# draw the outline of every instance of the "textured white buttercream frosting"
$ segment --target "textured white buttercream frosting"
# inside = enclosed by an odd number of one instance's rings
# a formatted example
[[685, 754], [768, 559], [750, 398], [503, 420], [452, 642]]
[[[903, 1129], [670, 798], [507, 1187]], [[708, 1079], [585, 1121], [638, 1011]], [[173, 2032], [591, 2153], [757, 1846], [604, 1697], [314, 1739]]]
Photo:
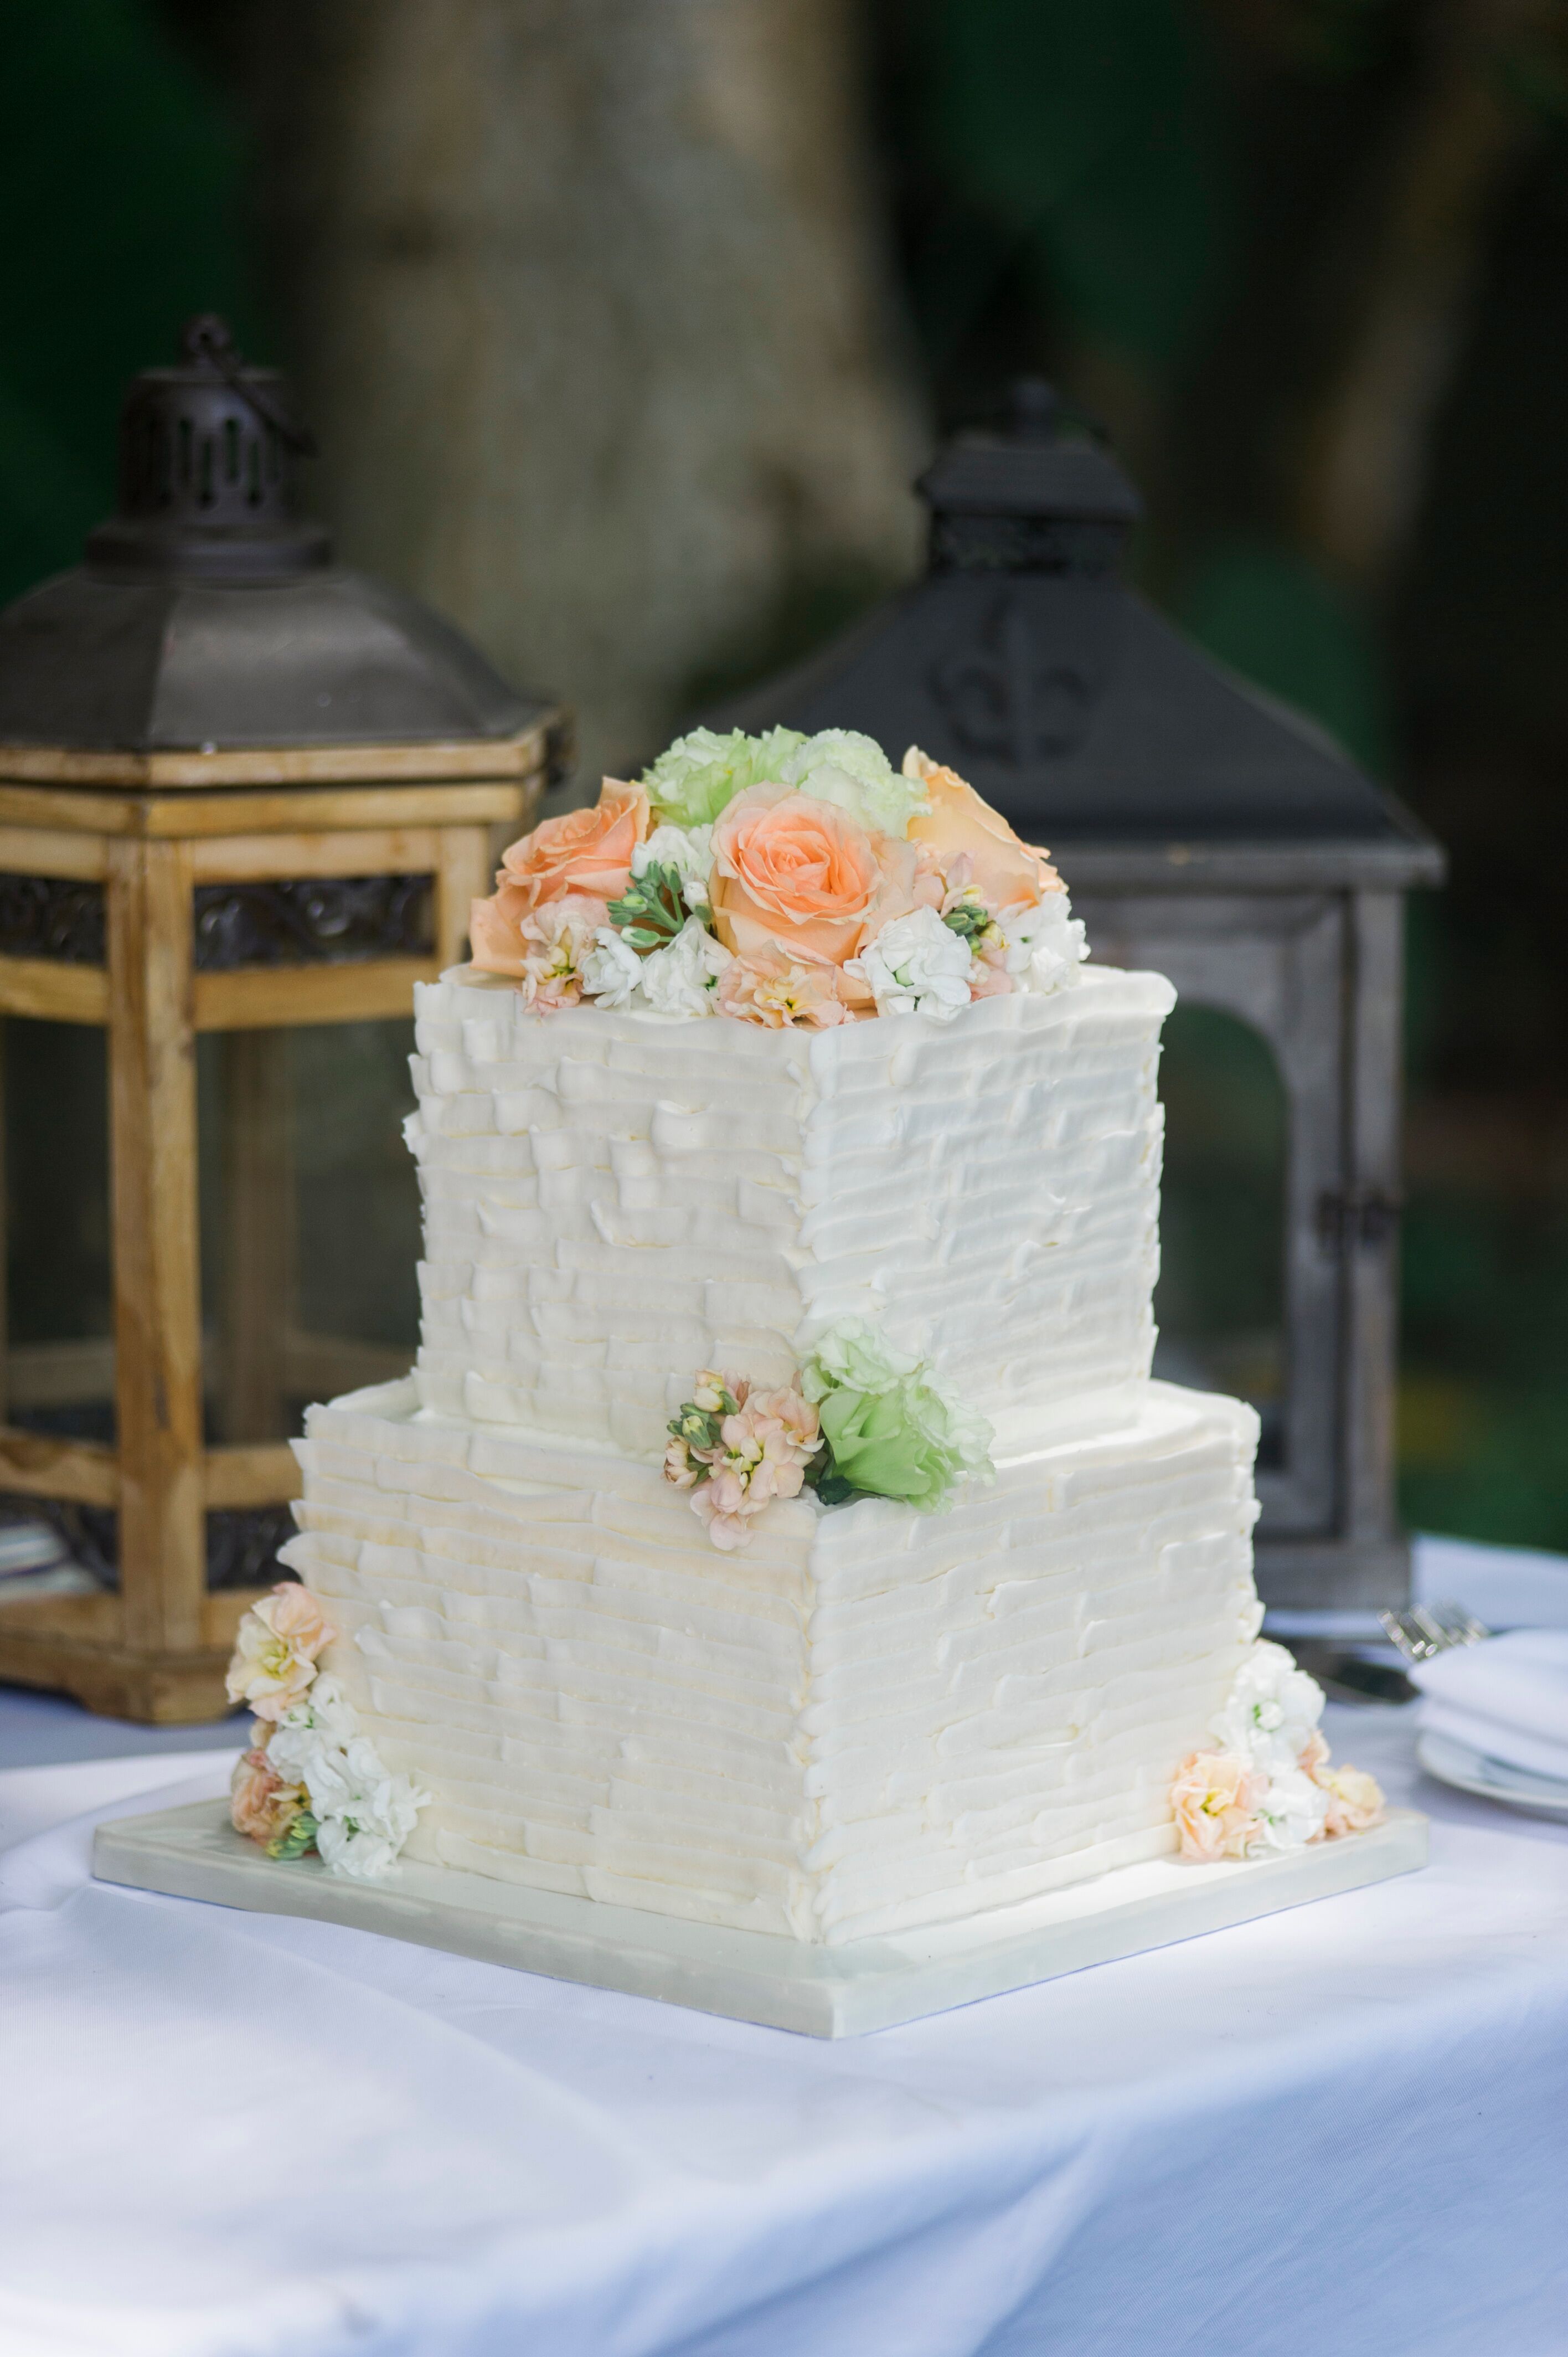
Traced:
[[301, 1533], [287, 1554], [343, 1633], [328, 1656], [386, 1761], [433, 1793], [407, 1854], [554, 1890], [829, 1943], [894, 1932], [1012, 1902], [1174, 1848], [1169, 1778], [1230, 1692], [1260, 1620], [1249, 1568], [1254, 1417], [1239, 1404], [1152, 1384], [1106, 1430], [1002, 1460], [996, 1483], [933, 1517], [880, 1500], [824, 1511], [809, 1495], [769, 1509], [744, 1556], [721, 1555], [655, 1469], [617, 1452], [431, 1417], [409, 1383], [310, 1412]]
[[[342, 1632], [328, 1655], [383, 1758], [431, 1792], [408, 1854], [541, 1888], [829, 1943], [897, 1932], [1008, 1904], [1175, 1848], [1169, 1781], [1230, 1695], [1261, 1618], [1250, 1574], [1255, 1417], [1240, 1405], [1149, 1383], [1162, 1125], [1155, 1087], [1159, 1028], [1174, 996], [1160, 977], [1088, 969], [1073, 987], [976, 1001], [947, 1025], [896, 1015], [816, 1033], [590, 1006], [538, 1017], [510, 985], [460, 972], [420, 991], [412, 1143], [425, 1195], [423, 1349], [412, 1380], [310, 1412], [299, 1532], [287, 1555]], [[876, 1499], [824, 1510], [811, 1493], [768, 1506], [742, 1555], [721, 1554], [660, 1469], [666, 1421], [704, 1364], [784, 1383], [831, 1322], [860, 1314], [930, 1362], [943, 1388], [997, 1425], [997, 1479], [937, 1516]]]
[[1158, 1032], [1174, 996], [1161, 977], [1089, 968], [1072, 989], [981, 1000], [947, 1028], [899, 1015], [816, 1032], [585, 1007], [540, 1017], [511, 985], [460, 970], [417, 993], [416, 1113], [407, 1129], [426, 1199], [420, 1397], [440, 1414], [562, 1433], [651, 1455], [697, 1366], [734, 1366], [758, 1382], [788, 1380], [819, 1331], [843, 1315], [876, 1315], [894, 1342], [929, 1358], [945, 1385], [996, 1425], [1001, 1447], [1032, 1445], [1052, 1418], [1069, 1430], [1086, 1394], [1138, 1384], [1150, 1367], [1162, 1125], [1155, 1091]]

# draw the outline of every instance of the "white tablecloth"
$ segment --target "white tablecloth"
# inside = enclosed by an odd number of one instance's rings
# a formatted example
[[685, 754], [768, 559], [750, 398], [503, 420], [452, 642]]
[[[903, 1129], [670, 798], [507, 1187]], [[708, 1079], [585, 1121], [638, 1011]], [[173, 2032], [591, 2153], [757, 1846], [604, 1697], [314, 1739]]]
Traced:
[[[1334, 1747], [1434, 1813], [1434, 1864], [1423, 1874], [861, 2040], [830, 2045], [493, 1968], [347, 1931], [132, 1894], [89, 1880], [87, 1819], [33, 1834], [0, 1859], [0, 2350], [16, 2357], [1561, 2357], [1568, 2343], [1568, 1835], [1419, 1779], [1406, 1713], [1331, 1712]], [[0, 1787], [16, 1831], [63, 1809], [144, 1810], [158, 1771], [157, 1806], [220, 1788], [222, 1764], [168, 1759], [17, 1771]]]

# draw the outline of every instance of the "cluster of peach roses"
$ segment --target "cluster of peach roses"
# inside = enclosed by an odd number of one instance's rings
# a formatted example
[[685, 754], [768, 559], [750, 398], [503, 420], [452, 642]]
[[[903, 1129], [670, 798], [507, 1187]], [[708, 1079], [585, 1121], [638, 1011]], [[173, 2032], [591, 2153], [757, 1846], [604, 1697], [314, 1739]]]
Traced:
[[[1036, 913], [1047, 898], [1068, 906], [1055, 870], [954, 772], [911, 748], [897, 774], [870, 739], [836, 730], [809, 740], [779, 729], [768, 739], [684, 737], [637, 784], [606, 779], [597, 805], [545, 821], [506, 852], [494, 896], [473, 903], [470, 934], [475, 966], [518, 981], [532, 1006], [544, 1013], [588, 1001], [680, 1016], [717, 1013], [766, 1025], [826, 1027], [881, 1012], [915, 1010], [945, 1021], [972, 999], [1027, 988]], [[666, 894], [662, 932], [640, 931], [630, 911], [647, 906], [650, 875]], [[688, 784], [699, 758], [709, 754], [698, 794]]]

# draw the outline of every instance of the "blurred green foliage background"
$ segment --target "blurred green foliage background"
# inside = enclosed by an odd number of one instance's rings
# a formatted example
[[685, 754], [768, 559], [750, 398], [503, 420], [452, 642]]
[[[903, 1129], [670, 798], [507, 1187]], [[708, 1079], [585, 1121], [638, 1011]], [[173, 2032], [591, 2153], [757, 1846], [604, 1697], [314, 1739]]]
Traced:
[[[1107, 426], [1150, 505], [1137, 561], [1144, 587], [1222, 661], [1316, 715], [1434, 828], [1453, 857], [1449, 890], [1412, 910], [1402, 1456], [1404, 1512], [1416, 1526], [1568, 1548], [1568, 1118], [1563, 1066], [1568, 987], [1562, 903], [1568, 737], [1568, 13], [1554, 0], [865, 0], [867, 134], [918, 369], [939, 428], [986, 417], [1018, 371], [1051, 374]], [[242, 0], [0, 0], [0, 188], [8, 231], [0, 274], [0, 594], [68, 564], [113, 495], [113, 420], [125, 379], [172, 350], [188, 312], [223, 308], [250, 349], [274, 356], [246, 214], [245, 96], [226, 37]], [[1197, 1018], [1174, 1031], [1167, 1079], [1184, 1141], [1173, 1162], [1166, 1311], [1229, 1289], [1230, 1331], [1266, 1331], [1278, 1253], [1274, 1082], [1237, 1040]], [[14, 1192], [48, 1187], [41, 1144], [13, 1169]]]

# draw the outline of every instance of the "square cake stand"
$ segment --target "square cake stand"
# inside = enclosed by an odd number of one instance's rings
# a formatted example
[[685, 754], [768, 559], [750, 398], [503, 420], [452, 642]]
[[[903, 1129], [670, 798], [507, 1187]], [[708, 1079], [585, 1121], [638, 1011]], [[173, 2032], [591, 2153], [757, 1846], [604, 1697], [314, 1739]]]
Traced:
[[274, 1863], [229, 1825], [227, 1802], [210, 1801], [102, 1824], [96, 1833], [92, 1870], [103, 1881], [245, 1909], [330, 1921], [478, 1959], [820, 2037], [868, 2032], [1398, 1876], [1427, 1862], [1427, 1819], [1412, 1811], [1394, 1811], [1373, 1830], [1263, 1860], [1198, 1865], [1166, 1859], [1122, 1868], [1070, 1889], [956, 1923], [832, 1947], [693, 1922], [584, 1899], [532, 1890], [454, 1869], [405, 1863], [394, 1882], [371, 1885], [328, 1874], [317, 1857]]

